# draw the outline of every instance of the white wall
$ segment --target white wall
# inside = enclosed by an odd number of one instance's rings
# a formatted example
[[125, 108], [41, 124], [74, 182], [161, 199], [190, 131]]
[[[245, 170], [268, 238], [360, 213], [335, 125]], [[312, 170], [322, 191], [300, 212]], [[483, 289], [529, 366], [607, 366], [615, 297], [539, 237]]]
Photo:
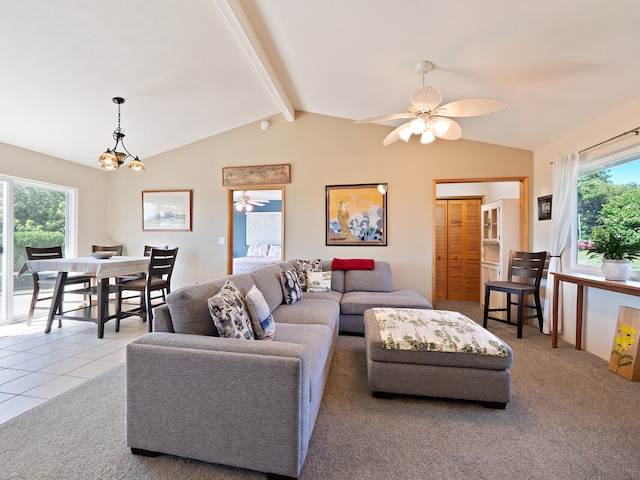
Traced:
[[[640, 125], [640, 97], [604, 116], [561, 138], [534, 152], [534, 169], [533, 194], [534, 198], [552, 193], [553, 185], [551, 161], [569, 153], [582, 150]], [[586, 295], [583, 329], [583, 348], [607, 361], [610, 357], [619, 309], [621, 305], [640, 308], [640, 298], [592, 289], [586, 289]], [[563, 286], [563, 296], [562, 310], [565, 326], [562, 338], [575, 345], [575, 285]], [[534, 226], [534, 235], [533, 239], [534, 249], [549, 249], [550, 221], [537, 221], [537, 215], [532, 215]], [[624, 139], [604, 147], [609, 150], [638, 143], [639, 138], [631, 135]], [[563, 271], [569, 271], [570, 265], [567, 252], [563, 257]]]
[[[285, 186], [285, 258], [372, 258], [392, 263], [394, 285], [398, 288], [413, 288], [431, 300], [433, 264], [433, 179], [443, 179], [497, 177], [531, 177], [533, 173], [532, 152], [465, 140], [435, 142], [429, 145], [399, 142], [383, 148], [382, 141], [392, 128], [373, 124], [356, 125], [350, 120], [299, 112], [295, 122], [287, 122], [281, 117], [270, 118], [271, 126], [266, 132], [260, 129], [259, 122], [229, 131], [145, 160], [147, 171], [141, 176], [126, 171], [115, 174], [118, 187], [109, 193], [108, 231], [114, 239], [136, 250], [147, 244], [167, 244], [180, 247], [174, 280], [176, 286], [213, 279], [226, 273], [226, 245], [219, 245], [217, 239], [228, 235], [227, 188], [222, 185], [222, 167], [291, 163], [291, 183]], [[325, 186], [330, 185], [388, 182], [388, 247], [325, 246]], [[193, 233], [142, 232], [140, 216], [141, 190], [194, 189]]]
[[[78, 235], [76, 240], [77, 254], [84, 254], [91, 251], [91, 245], [108, 241], [106, 215], [108, 204], [106, 200], [110, 182], [109, 174], [103, 171], [9, 145], [0, 143], [0, 174], [25, 179], [78, 189]], [[100, 151], [98, 147], [96, 157], [96, 164]]]

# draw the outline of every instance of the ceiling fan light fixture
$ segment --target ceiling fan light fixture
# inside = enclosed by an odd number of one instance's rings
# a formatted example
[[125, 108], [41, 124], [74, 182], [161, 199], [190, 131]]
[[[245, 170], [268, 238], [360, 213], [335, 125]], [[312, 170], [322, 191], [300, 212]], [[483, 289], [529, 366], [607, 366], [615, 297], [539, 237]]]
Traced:
[[435, 136], [431, 130], [427, 129], [422, 133], [420, 143], [425, 144], [431, 143], [435, 140]]
[[438, 118], [433, 122], [432, 127], [437, 135], [440, 136], [444, 135], [448, 130], [450, 126], [450, 122], [447, 120], [442, 118]]
[[425, 131], [426, 127], [426, 123], [424, 119], [419, 117], [412, 121], [409, 125], [409, 126], [411, 133], [418, 135]]
[[412, 134], [411, 130], [409, 126], [407, 126], [398, 132], [398, 134], [402, 140], [404, 140], [406, 142], [408, 141]]
[[246, 204], [245, 209], [247, 212], [251, 212], [253, 210], [253, 206], [250, 204]]

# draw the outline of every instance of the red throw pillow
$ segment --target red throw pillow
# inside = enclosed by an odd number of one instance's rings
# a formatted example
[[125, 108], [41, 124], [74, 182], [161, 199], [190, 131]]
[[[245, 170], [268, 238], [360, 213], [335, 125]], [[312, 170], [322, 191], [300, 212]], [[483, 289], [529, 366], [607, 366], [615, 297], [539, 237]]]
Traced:
[[372, 270], [375, 268], [374, 259], [342, 259], [334, 258], [332, 261], [332, 270]]

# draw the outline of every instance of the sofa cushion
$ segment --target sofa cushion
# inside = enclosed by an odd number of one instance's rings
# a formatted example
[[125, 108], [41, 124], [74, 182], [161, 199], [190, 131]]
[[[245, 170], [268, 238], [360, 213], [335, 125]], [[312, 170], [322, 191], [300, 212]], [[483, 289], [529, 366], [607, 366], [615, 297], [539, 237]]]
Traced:
[[175, 333], [179, 333], [201, 335], [218, 336], [218, 332], [213, 323], [208, 308], [207, 299], [216, 294], [225, 282], [224, 278], [213, 281], [181, 288], [170, 293], [167, 297], [167, 306], [171, 316], [171, 320]]
[[247, 274], [241, 274], [219, 278], [212, 281], [180, 288], [171, 292], [167, 297], [167, 304], [171, 317], [174, 332], [179, 333], [214, 336], [218, 336], [217, 330], [214, 325], [208, 308], [207, 300], [218, 292], [227, 280], [232, 278], [237, 287], [242, 291], [248, 291], [254, 283], [252, 277]]
[[207, 300], [210, 313], [220, 337], [254, 340], [254, 334], [249, 314], [242, 293], [231, 280], [227, 280], [219, 292]]
[[320, 271], [318, 272], [306, 272], [306, 278], [307, 292], [325, 292], [331, 290], [331, 283], [332, 271], [324, 272]]
[[275, 331], [275, 323], [268, 305], [259, 289], [254, 285], [246, 294], [245, 299], [252, 325], [254, 333], [256, 339], [260, 340], [264, 339], [269, 340], [273, 338]]
[[298, 273], [300, 285], [303, 291], [306, 291], [307, 279], [307, 272], [322, 272], [322, 259], [304, 260], [297, 259], [296, 262], [296, 269]]
[[280, 277], [284, 299], [286, 304], [291, 305], [302, 299], [302, 290], [299, 282], [298, 273], [294, 270], [283, 270]]
[[375, 270], [349, 270], [344, 272], [345, 278], [344, 292], [364, 291], [367, 292], [389, 292], [393, 290], [392, 277], [390, 266], [387, 262], [375, 262]]
[[390, 292], [348, 292], [343, 295], [340, 305], [342, 314], [353, 315], [363, 315], [366, 310], [370, 308], [379, 307], [411, 308], [432, 309], [432, 305], [426, 299], [416, 292], [411, 290], [398, 290]]
[[272, 314], [276, 323], [315, 324], [323, 324], [331, 327], [332, 331], [336, 330], [339, 320], [340, 309], [339, 304], [331, 300], [316, 298], [305, 298], [291, 305], [284, 304], [278, 307]]
[[341, 292], [333, 291], [335, 290], [331, 290], [326, 292], [303, 292], [303, 299], [323, 299], [330, 300], [334, 302], [339, 303], [343, 295]]
[[272, 311], [279, 305], [283, 303], [283, 293], [280, 278], [280, 274], [282, 270], [281, 266], [277, 264], [261, 268], [249, 273], [258, 289], [260, 290], [268, 304], [271, 311]]

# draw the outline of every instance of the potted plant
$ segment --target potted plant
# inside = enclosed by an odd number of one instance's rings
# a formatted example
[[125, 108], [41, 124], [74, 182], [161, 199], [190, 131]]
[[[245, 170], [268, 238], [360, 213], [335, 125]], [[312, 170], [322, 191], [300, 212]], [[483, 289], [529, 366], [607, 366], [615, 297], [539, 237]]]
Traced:
[[589, 249], [588, 256], [593, 257], [602, 256], [603, 261], [602, 266], [602, 271], [606, 280], [626, 280], [630, 274], [630, 261], [640, 258], [640, 243], [629, 237], [604, 230], [603, 228], [595, 228], [593, 234], [593, 246]]

